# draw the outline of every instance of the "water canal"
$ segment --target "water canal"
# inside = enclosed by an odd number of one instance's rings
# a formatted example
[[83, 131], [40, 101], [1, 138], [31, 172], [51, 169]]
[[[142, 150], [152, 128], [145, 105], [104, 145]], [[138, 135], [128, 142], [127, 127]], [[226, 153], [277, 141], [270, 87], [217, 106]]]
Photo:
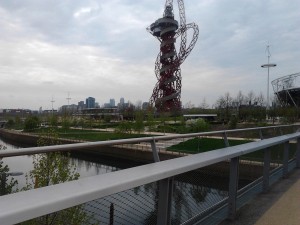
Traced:
[[[156, 215], [155, 202], [157, 199], [157, 183], [151, 183], [120, 193], [101, 199], [86, 204], [85, 209], [92, 214], [95, 221], [91, 222], [93, 224], [105, 224], [109, 224], [110, 210], [111, 204], [114, 204], [114, 224], [154, 224]], [[220, 178], [205, 176], [200, 176], [189, 173], [182, 176], [176, 177], [174, 183], [174, 189], [172, 205], [172, 224], [179, 224], [201, 211], [225, 198], [228, 194], [227, 189], [228, 180]], [[93, 157], [82, 155], [72, 155], [71, 159], [80, 175], [80, 178], [102, 174], [139, 165], [136, 163], [109, 158]], [[18, 156], [3, 159], [4, 165], [8, 165], [10, 172], [23, 172], [24, 174], [14, 178], [18, 180], [19, 189], [26, 185], [25, 173], [27, 175], [32, 168], [33, 156]], [[19, 146], [12, 144], [0, 138], [0, 143], [8, 148], [19, 148]]]
[[[86, 155], [80, 154], [72, 154], [71, 161], [74, 165], [79, 173], [81, 178], [86, 177], [97, 175], [128, 168], [133, 167], [139, 165], [139, 164], [132, 162], [128, 162], [120, 160], [105, 158], [95, 157], [91, 157]], [[33, 156], [17, 156], [15, 157], [10, 157], [2, 159], [4, 165], [8, 165], [10, 172], [21, 172], [24, 174], [15, 178], [18, 180], [19, 188], [23, 188], [26, 183], [25, 176], [26, 173], [33, 169]], [[15, 144], [8, 141], [0, 137], [0, 145], [4, 146], [8, 149], [15, 149], [19, 148], [26, 147], [19, 144]]]

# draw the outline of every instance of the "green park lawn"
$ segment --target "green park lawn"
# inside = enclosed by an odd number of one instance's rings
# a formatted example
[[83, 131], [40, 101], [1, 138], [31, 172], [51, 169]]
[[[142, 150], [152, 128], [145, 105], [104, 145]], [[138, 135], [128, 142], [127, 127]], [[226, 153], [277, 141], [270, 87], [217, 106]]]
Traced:
[[[171, 151], [183, 152], [193, 154], [219, 149], [225, 147], [224, 141], [223, 139], [207, 138], [194, 138], [180, 143], [176, 145], [171, 146], [166, 150]], [[276, 161], [281, 162], [283, 158], [283, 150], [284, 148], [282, 144], [271, 148], [271, 159], [273, 162]], [[264, 153], [263, 149], [258, 151], [254, 152], [243, 156], [242, 159], [254, 159], [257, 161], [263, 161]], [[251, 142], [253, 142], [250, 140], [229, 140], [229, 145], [232, 146], [244, 144]], [[296, 144], [290, 144], [290, 148], [289, 155], [290, 159], [295, 154], [296, 150]]]
[[[121, 133], [117, 133], [100, 131], [90, 130], [70, 129], [66, 130], [59, 128], [54, 130], [58, 135], [59, 138], [64, 138], [76, 140], [95, 141], [104, 141], [109, 140], [126, 139], [130, 138], [145, 137], [149, 135], [139, 134]], [[46, 132], [46, 129], [42, 129], [39, 133], [42, 134]]]

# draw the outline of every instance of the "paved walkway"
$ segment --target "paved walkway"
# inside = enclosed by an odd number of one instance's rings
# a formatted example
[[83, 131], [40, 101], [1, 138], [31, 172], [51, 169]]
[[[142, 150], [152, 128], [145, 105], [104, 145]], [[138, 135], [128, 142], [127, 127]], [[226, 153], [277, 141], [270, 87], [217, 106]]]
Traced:
[[238, 214], [236, 220], [232, 221], [224, 221], [219, 225], [300, 225], [300, 168], [292, 172], [287, 179], [282, 179], [278, 182], [272, 186], [269, 192], [264, 194], [260, 194], [257, 196], [240, 210], [239, 209]]
[[266, 211], [263, 215], [255, 224], [256, 225], [299, 225], [300, 223], [300, 175], [298, 170], [298, 180], [277, 200], [273, 206]]

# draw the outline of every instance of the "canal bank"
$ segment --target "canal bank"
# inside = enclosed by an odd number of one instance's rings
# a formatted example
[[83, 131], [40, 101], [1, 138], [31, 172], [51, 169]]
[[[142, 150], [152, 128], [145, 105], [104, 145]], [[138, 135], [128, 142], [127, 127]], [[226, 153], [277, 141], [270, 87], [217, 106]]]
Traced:
[[[86, 156], [90, 157], [112, 159], [118, 160], [129, 161], [140, 164], [151, 163], [154, 161], [152, 151], [150, 145], [145, 145], [145, 143], [140, 143], [136, 144], [126, 144], [110, 146], [92, 147], [88, 147], [75, 150], [70, 153], [76, 156], [82, 157]], [[14, 143], [24, 144], [28, 147], [36, 146], [37, 140], [41, 137], [38, 135], [30, 134], [17, 131], [8, 130], [4, 129], [0, 129], [0, 137]], [[262, 163], [259, 162], [247, 161], [242, 160], [239, 167], [240, 178], [244, 180], [254, 180], [261, 176], [262, 176]], [[197, 171], [201, 174], [226, 178], [228, 177], [229, 171], [230, 166], [228, 161], [224, 161], [214, 165], [205, 167]], [[159, 155], [161, 161], [175, 158], [180, 157], [188, 155], [184, 153], [162, 150], [158, 147]], [[84, 141], [65, 139], [59, 139], [62, 144], [66, 144], [83, 143]], [[248, 168], [251, 167], [251, 170]]]
[[[110, 146], [94, 147], [90, 147], [82, 148], [79, 150], [75, 150], [74, 153], [81, 154], [85, 154], [97, 157], [98, 156], [111, 157], [119, 159], [126, 160], [134, 161], [140, 163], [149, 163], [153, 162], [153, 156], [151, 148], [142, 144], [125, 144], [121, 145]], [[0, 136], [9, 142], [18, 144], [25, 147], [36, 147], [38, 139], [42, 136], [26, 133], [18, 131], [4, 129], [0, 129]], [[166, 160], [182, 156], [187, 154], [172, 152], [164, 151], [160, 151], [159, 154], [161, 160]], [[66, 139], [60, 138], [59, 139], [60, 144], [68, 144], [83, 143], [88, 141]]]

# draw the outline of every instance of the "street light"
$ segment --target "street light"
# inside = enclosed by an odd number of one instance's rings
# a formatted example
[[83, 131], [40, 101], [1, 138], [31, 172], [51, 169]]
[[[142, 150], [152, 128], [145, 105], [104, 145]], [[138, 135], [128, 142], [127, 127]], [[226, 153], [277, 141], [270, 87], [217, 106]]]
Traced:
[[[266, 110], [267, 108], [267, 112], [268, 114], [269, 106], [269, 73], [270, 67], [276, 67], [277, 65], [273, 63], [270, 63], [269, 60], [270, 62], [270, 57], [271, 55], [269, 49], [269, 45], [267, 45], [266, 51], [268, 52], [268, 63], [266, 64], [261, 65], [262, 68], [268, 68], [268, 72], [267, 87], [267, 105]], [[267, 113], [267, 117], [268, 119], [268, 115]]]

